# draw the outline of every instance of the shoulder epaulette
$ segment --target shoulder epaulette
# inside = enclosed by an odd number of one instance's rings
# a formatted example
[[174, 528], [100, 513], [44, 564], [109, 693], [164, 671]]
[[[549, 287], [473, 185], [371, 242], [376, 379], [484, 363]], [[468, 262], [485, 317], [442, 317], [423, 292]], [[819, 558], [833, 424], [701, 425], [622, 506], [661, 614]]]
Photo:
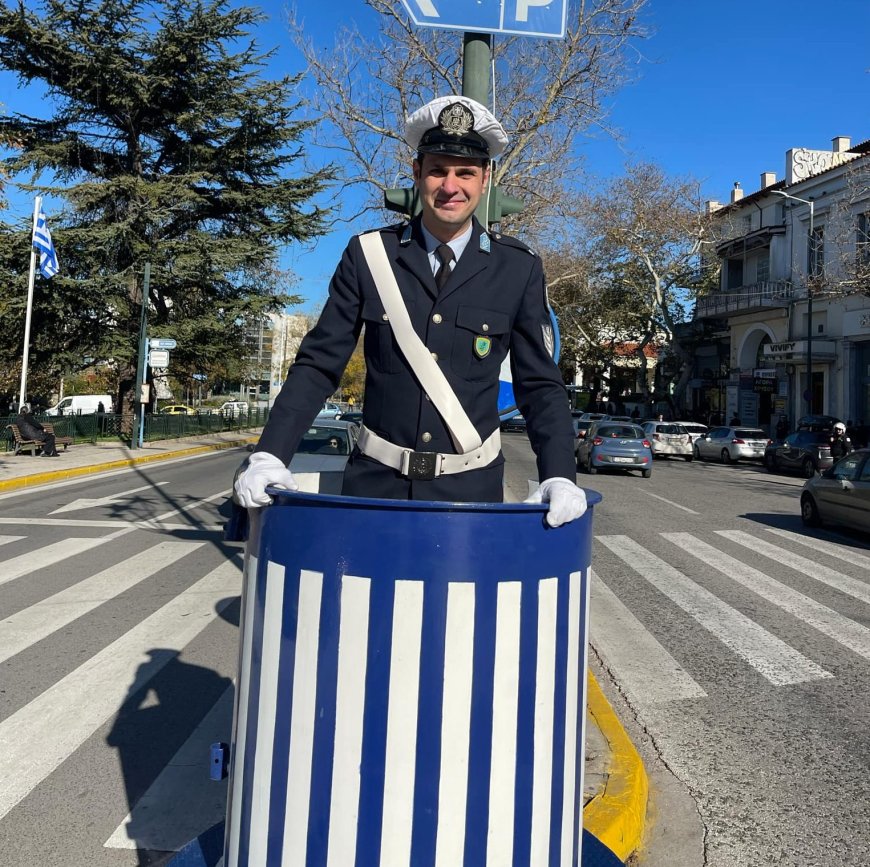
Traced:
[[512, 247], [523, 251], [535, 256], [536, 254], [530, 247], [515, 237], [497, 232], [493, 232], [489, 234], [493, 240], [498, 243], [503, 245]]

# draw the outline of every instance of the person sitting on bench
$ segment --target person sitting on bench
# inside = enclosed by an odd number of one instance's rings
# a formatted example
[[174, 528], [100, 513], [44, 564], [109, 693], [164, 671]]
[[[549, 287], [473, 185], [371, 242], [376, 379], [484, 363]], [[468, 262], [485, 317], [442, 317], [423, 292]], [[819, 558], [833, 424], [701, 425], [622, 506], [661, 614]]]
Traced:
[[60, 456], [56, 448], [55, 435], [46, 431], [43, 426], [35, 417], [26, 403], [19, 408], [19, 412], [14, 421], [23, 439], [36, 441], [42, 443], [42, 455], [49, 457]]

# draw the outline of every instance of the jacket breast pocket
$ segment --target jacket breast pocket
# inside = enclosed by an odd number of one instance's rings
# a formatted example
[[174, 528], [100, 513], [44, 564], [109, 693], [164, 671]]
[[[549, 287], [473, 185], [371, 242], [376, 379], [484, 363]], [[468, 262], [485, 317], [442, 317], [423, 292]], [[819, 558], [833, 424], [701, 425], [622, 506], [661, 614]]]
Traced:
[[399, 349], [383, 306], [379, 300], [364, 300], [362, 307], [362, 315], [365, 325], [364, 347], [366, 364], [383, 373], [395, 373], [400, 371]]
[[469, 380], [483, 380], [493, 377], [497, 378], [501, 364], [508, 352], [510, 323], [508, 314], [483, 308], [463, 306], [457, 312], [451, 363], [453, 370], [460, 376]]

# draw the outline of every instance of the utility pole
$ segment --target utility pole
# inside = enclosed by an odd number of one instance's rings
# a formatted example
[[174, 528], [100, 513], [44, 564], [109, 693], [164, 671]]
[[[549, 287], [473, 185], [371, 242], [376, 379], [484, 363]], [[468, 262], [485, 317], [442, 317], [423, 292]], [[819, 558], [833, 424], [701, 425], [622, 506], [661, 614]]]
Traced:
[[142, 391], [145, 380], [147, 344], [147, 309], [149, 289], [151, 264], [148, 260], [144, 266], [141, 301], [139, 347], [137, 367], [137, 375], [133, 405], [134, 409], [134, 415], [131, 440], [131, 448], [136, 448], [140, 446], [144, 432], [144, 407]]

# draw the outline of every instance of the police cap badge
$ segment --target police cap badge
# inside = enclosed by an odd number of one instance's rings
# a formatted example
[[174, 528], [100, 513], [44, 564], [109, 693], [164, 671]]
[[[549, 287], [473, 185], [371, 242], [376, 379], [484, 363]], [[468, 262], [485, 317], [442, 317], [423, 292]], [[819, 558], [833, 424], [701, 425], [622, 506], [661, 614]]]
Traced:
[[407, 143], [420, 153], [441, 153], [478, 159], [492, 159], [502, 153], [507, 143], [507, 136], [501, 125], [487, 108], [471, 98], [457, 95], [436, 98], [407, 117], [405, 136]]

